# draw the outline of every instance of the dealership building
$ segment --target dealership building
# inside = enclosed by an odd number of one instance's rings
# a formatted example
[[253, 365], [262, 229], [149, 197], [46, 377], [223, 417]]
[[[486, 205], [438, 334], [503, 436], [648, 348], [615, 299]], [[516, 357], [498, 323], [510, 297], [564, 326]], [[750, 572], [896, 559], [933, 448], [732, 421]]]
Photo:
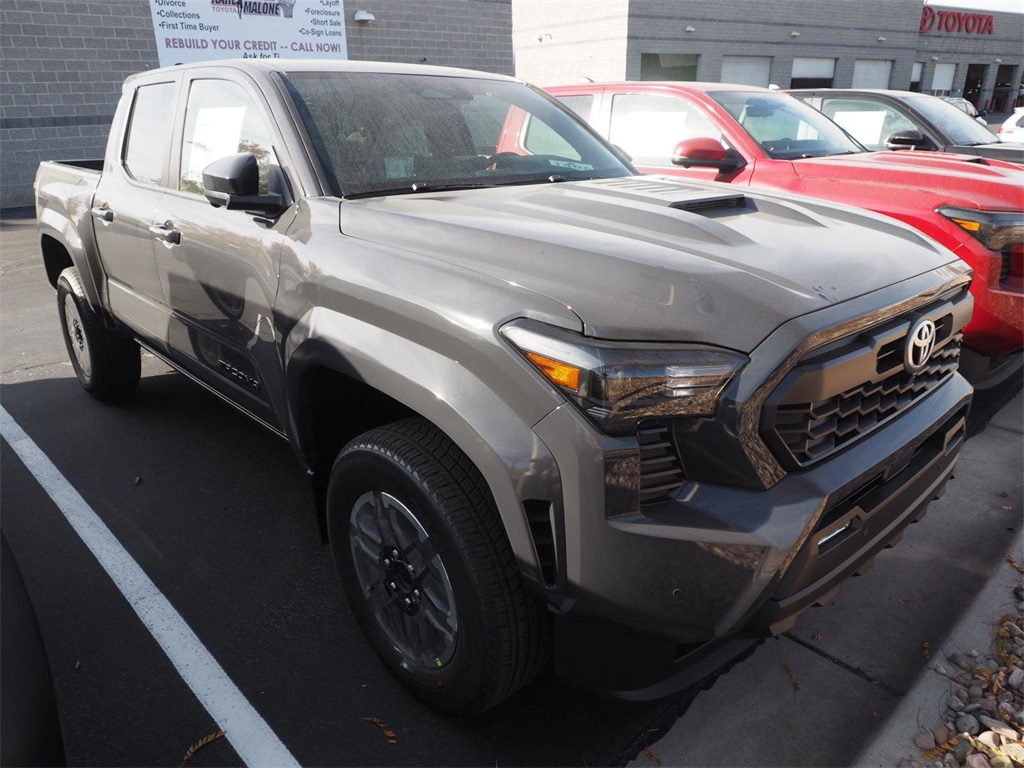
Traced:
[[1024, 13], [980, 12], [904, 0], [718, 0], [712, 3], [682, 0], [2, 0], [0, 16], [0, 208], [33, 204], [32, 181], [40, 160], [101, 157], [124, 77], [148, 68], [205, 58], [293, 56], [424, 63], [512, 74], [542, 85], [592, 80], [700, 80], [794, 87], [862, 87], [911, 89], [939, 95], [965, 96], [983, 109], [1007, 111], [1017, 98], [1024, 67]]
[[919, 91], [939, 96], [963, 96], [981, 109], [1009, 111], [1017, 99], [1024, 72], [1024, 13], [1008, 11], [1022, 3], [1006, 2], [1007, 12], [978, 11], [907, 0], [802, 0], [686, 2], [675, 0], [590, 0], [584, 3], [543, 0], [513, 0], [513, 35], [517, 75], [541, 85], [574, 83], [585, 77], [595, 81], [652, 80], [731, 82], [762, 86], [792, 87], [885, 88]]
[[[512, 43], [511, 0], [99, 0], [1, 0], [0, 15], [0, 209], [33, 204], [32, 180], [40, 160], [101, 158], [123, 80], [135, 72], [199, 58], [280, 56], [361, 59], [464, 67], [511, 75], [514, 71]], [[263, 28], [270, 23], [279, 29], [271, 36]]]

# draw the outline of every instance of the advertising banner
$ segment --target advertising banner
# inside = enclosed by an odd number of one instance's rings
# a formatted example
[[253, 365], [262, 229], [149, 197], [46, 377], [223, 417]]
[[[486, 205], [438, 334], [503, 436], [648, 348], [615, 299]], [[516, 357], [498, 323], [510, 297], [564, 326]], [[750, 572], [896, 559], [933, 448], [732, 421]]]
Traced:
[[149, 0], [160, 66], [209, 60], [237, 58], [318, 58], [347, 59], [344, 0]]

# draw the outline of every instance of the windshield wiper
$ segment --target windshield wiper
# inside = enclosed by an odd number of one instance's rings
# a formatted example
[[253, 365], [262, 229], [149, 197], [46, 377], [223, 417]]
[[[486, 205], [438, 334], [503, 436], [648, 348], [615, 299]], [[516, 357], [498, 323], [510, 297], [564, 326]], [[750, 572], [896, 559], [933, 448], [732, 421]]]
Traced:
[[440, 183], [418, 182], [399, 187], [361, 191], [342, 195], [348, 200], [380, 196], [390, 196], [395, 195], [491, 188], [499, 186], [510, 186], [525, 184], [555, 183], [569, 181], [569, 177], [559, 174], [552, 174], [546, 177], [530, 178], [495, 179], [492, 183]]
[[815, 158], [832, 157], [855, 154], [861, 154], [861, 152], [853, 150], [845, 150], [847, 151], [818, 153], [806, 153], [802, 154], [798, 157], [792, 158], [790, 159], [806, 159]]
[[487, 188], [495, 186], [494, 184], [470, 184], [466, 183], [450, 184], [430, 184], [423, 182], [417, 182], [412, 184], [399, 187], [368, 190], [344, 194], [343, 199], [356, 199], [370, 197], [422, 193], [426, 192], [449, 191], [470, 189]]

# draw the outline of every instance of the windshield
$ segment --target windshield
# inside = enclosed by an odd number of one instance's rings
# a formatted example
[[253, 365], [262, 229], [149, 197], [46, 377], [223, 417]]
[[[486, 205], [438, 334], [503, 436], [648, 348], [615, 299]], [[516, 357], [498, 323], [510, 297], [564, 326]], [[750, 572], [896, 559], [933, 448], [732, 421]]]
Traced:
[[725, 109], [762, 148], [770, 158], [787, 160], [862, 152], [867, 151], [837, 125], [815, 109], [789, 95], [766, 92], [713, 91], [707, 94]]
[[554, 101], [522, 83], [448, 76], [387, 73], [302, 72], [285, 74], [284, 79], [336, 195], [345, 197], [624, 176], [636, 173], [573, 115]]
[[907, 102], [948, 137], [950, 143], [968, 146], [992, 143], [997, 140], [988, 128], [953, 105], [939, 98], [924, 95], [917, 97], [908, 97]]

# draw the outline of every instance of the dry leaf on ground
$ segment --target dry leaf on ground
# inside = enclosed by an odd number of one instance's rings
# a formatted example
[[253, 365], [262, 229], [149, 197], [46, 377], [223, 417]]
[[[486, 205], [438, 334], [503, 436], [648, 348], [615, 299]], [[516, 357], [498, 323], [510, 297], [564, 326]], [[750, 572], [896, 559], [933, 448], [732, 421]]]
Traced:
[[196, 751], [225, 736], [225, 731], [219, 730], [204, 737], [187, 749], [179, 768], [194, 755]]

